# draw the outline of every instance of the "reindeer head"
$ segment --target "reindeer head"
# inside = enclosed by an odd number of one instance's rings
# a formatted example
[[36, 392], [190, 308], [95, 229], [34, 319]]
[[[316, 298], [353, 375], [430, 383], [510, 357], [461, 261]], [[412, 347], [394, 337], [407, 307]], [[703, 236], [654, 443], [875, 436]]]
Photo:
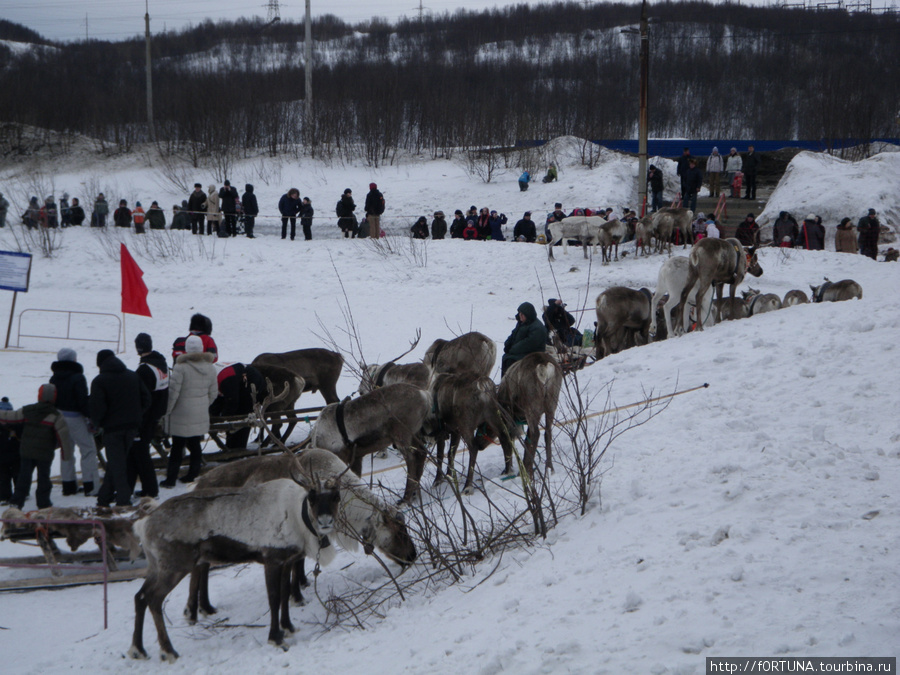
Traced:
[[308, 491], [304, 504], [304, 519], [308, 518], [314, 527], [317, 535], [321, 537], [330, 533], [334, 530], [336, 520], [339, 514], [341, 499], [340, 486], [343, 473], [335, 477], [324, 479], [304, 473], [297, 458], [293, 456], [294, 461], [290, 471], [290, 477], [299, 485]]
[[757, 254], [757, 247], [753, 247], [749, 249], [745, 249], [747, 265], [746, 266], [747, 272], [756, 277], [760, 277], [763, 273], [763, 269], [758, 261]]
[[384, 504], [375, 505], [375, 512], [366, 521], [359, 533], [365, 552], [371, 554], [375, 547], [383, 552], [392, 560], [405, 568], [413, 563], [417, 556], [417, 550], [408, 530], [404, 515], [394, 507]]

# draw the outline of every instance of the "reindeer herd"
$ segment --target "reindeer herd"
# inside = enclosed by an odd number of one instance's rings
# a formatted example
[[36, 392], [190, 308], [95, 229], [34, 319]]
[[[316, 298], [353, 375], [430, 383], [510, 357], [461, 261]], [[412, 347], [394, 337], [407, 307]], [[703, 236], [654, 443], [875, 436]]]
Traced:
[[[759, 278], [764, 272], [757, 258], [757, 247], [747, 248], [737, 239], [703, 238], [694, 243], [687, 256], [670, 257], [660, 266], [655, 294], [645, 288], [637, 290], [621, 286], [611, 287], [599, 294], [596, 300], [595, 350], [598, 359], [621, 350], [697, 330], [720, 321], [744, 318], [811, 301], [802, 290], [791, 290], [783, 298], [751, 288], [736, 298], [736, 290], [748, 274]], [[636, 226], [636, 250], [648, 256], [654, 239], [656, 252], [670, 251], [674, 232], [679, 232], [685, 243], [692, 241], [691, 226], [692, 211], [682, 208], [664, 208], [639, 220]], [[620, 231], [618, 221], [606, 221], [598, 217], [573, 216], [550, 225], [549, 258], [553, 259], [552, 247], [561, 240], [566, 244], [567, 238], [579, 239], [583, 243], [585, 258], [589, 244], [620, 242], [609, 238], [609, 231]], [[846, 280], [833, 283], [827, 280], [820, 286], [811, 286], [812, 302], [839, 301], [862, 297], [862, 289], [856, 281]], [[722, 297], [725, 285], [729, 287], [728, 297]], [[609, 261], [604, 249], [603, 262]]]
[[[135, 626], [129, 657], [148, 658], [143, 642], [143, 623], [148, 608], [156, 627], [162, 660], [172, 662], [179, 657], [167, 634], [162, 607], [166, 597], [185, 576], [191, 576], [185, 616], [193, 624], [200, 614], [214, 614], [208, 588], [210, 563], [255, 562], [263, 564], [270, 614], [269, 643], [284, 648], [284, 636], [294, 629], [289, 616], [289, 599], [302, 604], [301, 586], [306, 585], [305, 558], [325, 567], [335, 556], [336, 546], [353, 551], [361, 543], [366, 554], [379, 550], [401, 567], [412, 564], [418, 554], [401, 512], [365, 487], [360, 479], [363, 457], [393, 446], [403, 455], [408, 472], [401, 505], [417, 497], [431, 441], [437, 445], [435, 486], [445, 479], [455, 480], [454, 457], [461, 440], [470, 453], [463, 494], [472, 494], [477, 453], [496, 440], [503, 448], [506, 476], [515, 474], [513, 439], [519, 435], [517, 420], [527, 425], [522, 466], [532, 475], [543, 417], [547, 467], [551, 467], [551, 432], [563, 375], [556, 360], [544, 353], [530, 355], [510, 367], [498, 387], [489, 377], [496, 363], [496, 346], [488, 337], [474, 331], [450, 340], [435, 340], [420, 363], [398, 364], [399, 357], [385, 364], [363, 366], [358, 397], [337, 400], [335, 386], [344, 362], [339, 354], [322, 349], [260, 355], [253, 363], [283, 369], [284, 391], [275, 397], [271, 384], [267, 403], [295, 395], [294, 389], [315, 387], [334, 400], [323, 408], [310, 435], [309, 446], [296, 456], [286, 448], [281, 455], [251, 458], [214, 468], [200, 476], [192, 491], [163, 502], [133, 526], [148, 561], [147, 577], [135, 597]], [[442, 456], [449, 440], [446, 471]]]

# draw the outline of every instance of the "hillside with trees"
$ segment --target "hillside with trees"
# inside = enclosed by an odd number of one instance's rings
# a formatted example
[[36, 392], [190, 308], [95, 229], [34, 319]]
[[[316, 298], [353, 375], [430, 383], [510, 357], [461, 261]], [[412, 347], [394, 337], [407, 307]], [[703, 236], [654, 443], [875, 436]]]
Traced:
[[[637, 24], [640, 9], [636, 5], [559, 3], [475, 12], [463, 11], [391, 24], [378, 20], [352, 26], [330, 15], [313, 21], [313, 117], [305, 120], [303, 24], [287, 22], [266, 27], [261, 21], [207, 22], [185, 30], [157, 35], [152, 38], [155, 138], [162, 149], [191, 156], [192, 160], [261, 147], [274, 154], [302, 145], [313, 156], [342, 157], [362, 150], [371, 164], [389, 162], [398, 149], [437, 157], [473, 147], [514, 145], [518, 140], [572, 135], [591, 139], [636, 137], [639, 70], [638, 37], [621, 31]], [[688, 2], [651, 4], [650, 135], [654, 137], [839, 140], [897, 136], [900, 101], [900, 16]], [[22, 152], [15, 139], [23, 126], [58, 135], [87, 135], [120, 152], [152, 138], [146, 122], [144, 42], [135, 39], [121, 42], [86, 41], [25, 50], [0, 49], [0, 89], [7, 94], [0, 113], [4, 153]], [[0, 34], [6, 40], [46, 43], [28, 29], [6, 22]]]

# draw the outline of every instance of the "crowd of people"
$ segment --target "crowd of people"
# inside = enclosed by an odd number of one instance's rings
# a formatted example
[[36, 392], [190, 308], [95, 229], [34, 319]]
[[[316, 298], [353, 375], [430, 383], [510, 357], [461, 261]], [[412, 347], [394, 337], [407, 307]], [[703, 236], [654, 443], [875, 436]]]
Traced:
[[[57, 446], [61, 449], [62, 494], [96, 496], [98, 506], [129, 506], [133, 495], [157, 497], [160, 488], [174, 488], [176, 480], [191, 482], [198, 476], [201, 464], [201, 440], [210, 428], [210, 411], [228, 394], [233, 368], [217, 369], [218, 349], [211, 335], [212, 323], [208, 317], [197, 313], [191, 318], [189, 334], [174, 341], [171, 368], [163, 355], [153, 349], [152, 336], [140, 332], [133, 341], [139, 362], [134, 372], [108, 348], [96, 353], [98, 373], [89, 386], [74, 349], [61, 348], [50, 368], [52, 374], [48, 382], [39, 387], [37, 402], [15, 410], [5, 396], [0, 403], [0, 503], [10, 503], [21, 509], [30, 494], [33, 476], [37, 471], [36, 508], [52, 507], [50, 470]], [[159, 484], [149, 451], [161, 421], [166, 435], [172, 438], [166, 479]], [[105, 448], [106, 470], [101, 481], [99, 473], [98, 446]], [[187, 474], [178, 477], [185, 448], [191, 454]], [[82, 485], [77, 482], [75, 446], [80, 454]], [[139, 480], [142, 490], [134, 492]]]

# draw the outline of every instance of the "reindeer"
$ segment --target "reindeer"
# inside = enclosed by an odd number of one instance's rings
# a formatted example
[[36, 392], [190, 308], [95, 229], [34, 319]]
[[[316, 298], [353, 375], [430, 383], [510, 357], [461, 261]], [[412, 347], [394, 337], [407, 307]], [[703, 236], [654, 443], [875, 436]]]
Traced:
[[143, 645], [143, 627], [145, 612], [148, 606], [156, 626], [162, 661], [173, 662], [179, 657], [169, 639], [162, 610], [164, 600], [180, 581], [199, 565], [214, 562], [261, 562], [264, 566], [271, 621], [268, 639], [270, 643], [284, 648], [284, 630], [293, 631], [288, 611], [288, 594], [289, 575], [285, 574], [286, 565], [299, 556], [315, 557], [318, 564], [327, 565], [334, 559], [335, 551], [329, 537], [333, 530], [341, 499], [337, 479], [314, 483], [305, 476], [296, 460], [288, 478], [237, 489], [230, 488], [198, 490], [168, 499], [146, 518], [137, 522], [133, 529], [141, 540], [148, 564], [145, 581], [135, 597], [135, 625], [132, 645], [128, 651], [130, 658], [148, 658]]
[[[283, 442], [287, 440], [299, 421], [295, 411], [296, 403], [305, 389], [305, 380], [294, 372], [286, 368], [263, 362], [254, 366], [267, 381], [281, 384], [284, 388], [281, 395], [270, 400], [266, 413], [279, 413], [290, 420], [286, 430], [283, 435], [279, 434], [281, 427], [281, 421], [273, 422], [271, 432]], [[270, 440], [263, 430], [260, 430], [258, 441], [260, 447], [266, 446]]]
[[588, 244], [593, 244], [593, 256], [597, 251], [597, 246], [600, 241], [600, 228], [607, 222], [599, 216], [570, 216], [548, 225], [550, 236], [548, 242], [548, 260], [554, 260], [553, 249], [554, 245], [562, 241], [564, 254], [567, 255], [569, 239], [581, 241], [585, 260], [588, 256], [587, 250]]
[[[403, 567], [410, 565], [416, 559], [416, 548], [407, 530], [403, 514], [366, 488], [360, 479], [347, 471], [347, 467], [333, 452], [309, 447], [298, 456], [300, 469], [306, 476], [327, 480], [338, 477], [341, 501], [335, 524], [336, 531], [344, 536], [344, 544], [351, 543], [354, 551], [356, 540], [360, 541], [368, 554], [374, 546]], [[195, 483], [195, 490], [215, 488], [236, 488], [290, 477], [294, 466], [294, 457], [286, 452], [276, 455], [249, 458], [219, 466], [203, 475]], [[198, 610], [205, 615], [215, 614], [217, 610], [210, 604], [208, 592], [209, 564], [202, 564], [192, 571], [191, 595], [184, 613], [191, 624], [197, 622]], [[291, 564], [291, 598], [299, 605], [305, 604], [300, 588], [307, 585], [304, 567], [305, 558], [301, 557]], [[193, 575], [200, 575], [195, 583]]]
[[304, 379], [304, 392], [308, 391], [314, 393], [320, 389], [326, 403], [334, 403], [340, 400], [336, 390], [336, 384], [339, 378], [343, 365], [343, 356], [336, 352], [319, 348], [310, 348], [281, 353], [264, 353], [257, 356], [251, 364], [255, 367], [261, 364], [267, 364], [284, 367]]
[[[681, 335], [690, 329], [690, 320], [679, 321], [674, 319], [676, 325], [673, 325], [673, 312], [679, 304], [682, 292], [687, 282], [689, 271], [689, 259], [685, 256], [678, 256], [667, 259], [660, 268], [656, 290], [651, 301], [651, 306], [655, 308], [665, 299], [664, 310], [666, 336], [672, 336]], [[711, 303], [709, 298], [704, 298], [704, 302], [699, 311], [703, 314], [704, 321], [711, 319], [715, 323], [715, 313], [711, 311]], [[660, 331], [657, 312], [653, 312], [648, 334], [655, 340]], [[696, 312], [696, 290], [688, 295], [688, 303]]]
[[684, 236], [683, 250], [689, 242], [693, 244], [693, 236], [691, 222], [694, 214], [691, 210], [680, 207], [675, 208], [667, 207], [658, 210], [653, 216], [653, 227], [658, 232], [657, 243], [657, 251], [661, 253], [663, 245], [667, 247], [667, 251], [671, 255], [671, 241], [673, 232], [678, 231]]
[[642, 252], [644, 256], [648, 256], [653, 247], [651, 243], [651, 239], [655, 238], [657, 248], [659, 244], [658, 232], [653, 225], [653, 215], [649, 214], [639, 219], [635, 227], [635, 256]]
[[428, 392], [410, 384], [401, 383], [384, 386], [358, 398], [326, 406], [320, 413], [310, 437], [312, 446], [326, 449], [338, 455], [357, 476], [361, 474], [363, 456], [386, 449], [390, 444], [399, 449], [407, 465], [407, 480], [402, 503], [408, 503], [416, 496], [426, 457], [425, 447], [419, 433], [432, 405], [431, 397]]
[[410, 348], [400, 355], [383, 364], [369, 365], [361, 364], [362, 375], [358, 392], [362, 394], [366, 394], [377, 388], [390, 384], [407, 383], [427, 390], [431, 376], [431, 369], [426, 363], [397, 364], [396, 361], [408, 354], [417, 346], [421, 338], [421, 330], [417, 330], [416, 339], [410, 343]]
[[805, 292], [801, 290], [791, 290], [786, 293], [782, 302], [782, 307], [787, 307], [795, 305], [809, 303], [809, 299]]
[[[533, 476], [534, 459], [536, 454], [540, 431], [541, 416], [544, 418], [546, 460], [545, 465], [547, 470], [552, 470], [552, 429], [563, 377], [562, 371], [558, 363], [545, 352], [537, 352], [528, 355], [511, 365], [502, 379], [498, 391], [498, 401], [503, 408], [512, 415], [515, 420], [524, 419], [528, 428], [524, 443], [525, 448], [523, 463], [529, 476]], [[520, 434], [520, 429], [517, 423], [516, 430]]]
[[463, 494], [474, 493], [474, 472], [477, 452], [488, 446], [495, 438], [499, 438], [503, 450], [505, 462], [503, 474], [507, 475], [514, 474], [510, 432], [513, 422], [502, 409], [497, 399], [496, 387], [490, 378], [470, 372], [454, 374], [442, 373], [433, 377], [432, 388], [434, 405], [426, 426], [437, 445], [435, 486], [444, 478], [443, 468], [444, 444], [449, 436], [450, 445], [447, 455], [447, 475], [455, 476], [454, 463], [456, 453], [461, 437], [469, 451], [469, 464]]
[[818, 303], [826, 301], [832, 302], [849, 300], [855, 298], [862, 299], [863, 293], [861, 286], [857, 282], [848, 279], [837, 282], [831, 282], [826, 278], [824, 283], [817, 287], [810, 285], [812, 293], [812, 303]]
[[649, 341], [649, 328], [651, 321], [651, 293], [645, 287], [637, 291], [624, 287], [611, 287], [599, 295], [596, 300], [597, 327], [595, 337], [597, 359]]
[[628, 233], [629, 229], [628, 226], [617, 219], [613, 219], [615, 220], [603, 222], [600, 227], [600, 239], [602, 255], [602, 259], [604, 263], [612, 262], [607, 254], [609, 249], [615, 248], [615, 260], [618, 261], [618, 246]]
[[496, 346], [491, 339], [479, 332], [469, 332], [449, 341], [441, 339], [436, 340], [428, 349], [423, 359], [423, 363], [430, 367], [433, 376], [439, 373], [449, 373], [472, 372], [485, 376], [489, 376], [496, 363]]
[[781, 309], [782, 305], [781, 299], [776, 295], [771, 293], [763, 294], [757, 289], [749, 288], [749, 290], [742, 292], [743, 299], [747, 306], [747, 315], [752, 316]]
[[749, 305], [741, 298], [712, 299], [713, 314], [718, 322], [741, 319], [749, 317]]
[[[730, 300], [734, 300], [736, 287], [742, 282], [747, 272], [758, 277], [762, 275], [763, 271], [757, 260], [756, 247], [746, 250], [737, 239], [715, 239], [703, 238], [694, 245], [689, 256], [689, 272], [687, 281], [681, 295], [678, 311], [683, 317], [687, 310], [687, 297], [696, 285], [697, 304], [703, 306], [704, 297], [711, 284], [715, 284], [717, 296], [721, 301], [724, 283], [730, 284]], [[703, 330], [703, 316], [697, 316], [697, 330]]]

